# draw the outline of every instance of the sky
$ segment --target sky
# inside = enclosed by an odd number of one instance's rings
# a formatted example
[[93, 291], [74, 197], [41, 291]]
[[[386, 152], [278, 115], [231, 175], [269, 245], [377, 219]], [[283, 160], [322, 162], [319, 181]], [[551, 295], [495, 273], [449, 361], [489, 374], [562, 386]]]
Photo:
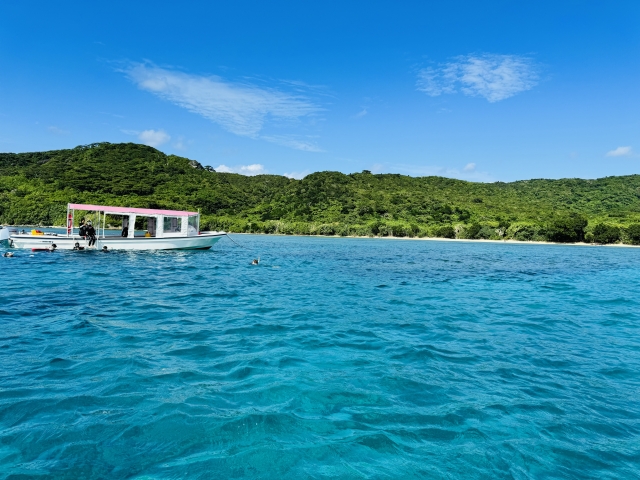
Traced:
[[593, 178], [640, 173], [640, 1], [411, 1], [300, 1], [169, 2], [159, 1], [59, 2], [26, 0], [19, 2], [0, 2], [0, 152], [24, 152], [60, 149], [100, 142], [140, 142], [224, 171], [253, 175], [267, 173], [300, 178], [317, 171], [397, 173], [415, 176], [435, 175], [486, 182], [542, 178]]

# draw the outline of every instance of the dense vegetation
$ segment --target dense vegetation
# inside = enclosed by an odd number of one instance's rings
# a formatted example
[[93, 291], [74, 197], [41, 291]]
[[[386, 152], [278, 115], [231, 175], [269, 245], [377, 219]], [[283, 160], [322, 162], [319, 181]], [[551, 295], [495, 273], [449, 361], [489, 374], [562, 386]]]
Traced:
[[556, 180], [530, 180], [507, 183], [475, 183], [439, 177], [412, 177], [393, 174], [318, 172], [299, 180], [273, 175], [246, 176], [216, 172], [192, 160], [163, 153], [145, 145], [99, 143], [66, 150], [17, 154], [0, 154], [0, 223], [54, 225], [64, 224], [67, 202], [178, 209], [199, 209], [203, 214], [201, 229], [224, 229], [229, 231], [295, 234], [443, 237], [447, 238], [536, 240], [566, 242], [627, 243], [640, 244], [640, 176], [609, 177], [595, 180], [568, 179]]

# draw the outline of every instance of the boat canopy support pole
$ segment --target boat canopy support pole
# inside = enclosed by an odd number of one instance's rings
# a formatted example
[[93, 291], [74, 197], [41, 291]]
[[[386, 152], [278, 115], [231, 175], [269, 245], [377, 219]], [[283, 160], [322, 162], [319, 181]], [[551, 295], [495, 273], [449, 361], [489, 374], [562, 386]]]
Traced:
[[135, 225], [136, 215], [134, 214], [130, 214], [129, 217], [129, 224], [128, 237], [126, 238], [134, 238], [135, 232]]
[[71, 236], [71, 235], [73, 231], [73, 214], [68, 205], [67, 208], [67, 214], [66, 218], [67, 224], [67, 237]]
[[164, 215], [158, 215], [157, 218], [156, 233], [156, 237], [160, 238], [164, 237]]

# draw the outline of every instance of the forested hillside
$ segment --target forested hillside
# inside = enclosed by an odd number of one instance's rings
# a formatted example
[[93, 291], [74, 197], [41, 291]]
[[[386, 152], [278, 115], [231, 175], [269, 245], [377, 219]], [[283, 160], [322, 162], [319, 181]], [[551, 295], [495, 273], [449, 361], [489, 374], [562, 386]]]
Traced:
[[530, 180], [507, 183], [476, 183], [438, 177], [412, 177], [393, 174], [318, 172], [299, 180], [273, 175], [246, 176], [216, 172], [192, 160], [164, 153], [145, 145], [100, 143], [67, 150], [17, 154], [0, 154], [0, 222], [7, 224], [63, 225], [67, 202], [178, 209], [199, 209], [203, 214], [202, 229], [224, 229], [229, 231], [295, 234], [404, 236], [433, 236], [453, 238], [540, 240], [571, 242], [583, 240], [600, 243], [622, 242], [640, 244], [640, 176], [609, 177], [595, 180], [566, 179], [558, 180]]

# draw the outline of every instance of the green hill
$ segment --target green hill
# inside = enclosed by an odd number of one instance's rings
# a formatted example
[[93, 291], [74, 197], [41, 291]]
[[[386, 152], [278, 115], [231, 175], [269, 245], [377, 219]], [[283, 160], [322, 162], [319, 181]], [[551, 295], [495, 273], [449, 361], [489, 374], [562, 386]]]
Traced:
[[178, 209], [198, 209], [203, 213], [202, 228], [223, 229], [234, 232], [252, 232], [292, 234], [430, 236], [466, 238], [573, 241], [640, 243], [640, 175], [610, 177], [594, 180], [569, 179], [555, 180], [530, 180], [507, 183], [476, 183], [438, 177], [412, 177], [393, 174], [318, 172], [299, 180], [273, 175], [246, 176], [216, 172], [192, 160], [164, 153], [145, 145], [99, 143], [66, 150], [17, 154], [0, 154], [0, 222], [11, 224], [63, 224], [67, 202]]

